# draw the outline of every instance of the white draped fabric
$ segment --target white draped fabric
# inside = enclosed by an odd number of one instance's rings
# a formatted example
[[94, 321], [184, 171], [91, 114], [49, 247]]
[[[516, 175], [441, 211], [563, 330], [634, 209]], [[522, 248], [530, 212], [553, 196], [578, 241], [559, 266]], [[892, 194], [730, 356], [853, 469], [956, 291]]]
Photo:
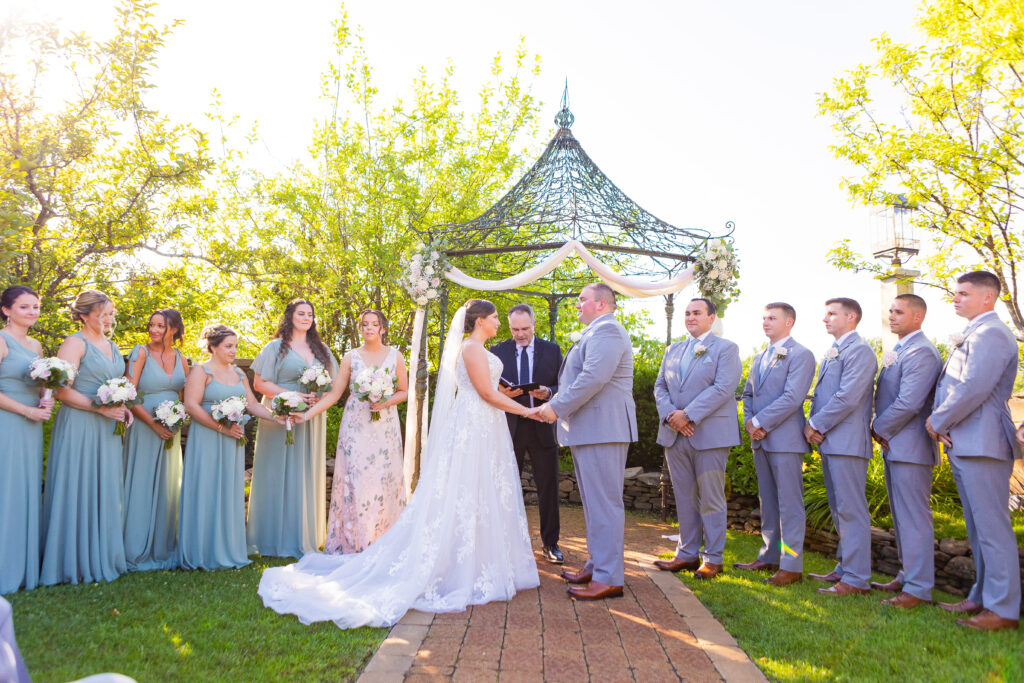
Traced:
[[[695, 273], [692, 265], [676, 276], [660, 282], [653, 282], [620, 275], [601, 262], [578, 240], [570, 240], [539, 264], [520, 274], [499, 280], [488, 280], [475, 278], [454, 267], [443, 274], [450, 281], [466, 288], [484, 291], [500, 291], [522, 287], [543, 277], [552, 271], [566, 258], [573, 254], [581, 258], [600, 280], [619, 293], [631, 297], [645, 297], [672, 294], [686, 287], [692, 280]], [[415, 470], [416, 445], [426, 438], [426, 408], [424, 405], [422, 425], [414, 419], [407, 419], [404, 453], [404, 467], [407, 495], [411, 494], [412, 475]], [[408, 415], [415, 415], [417, 408], [415, 386], [419, 360], [418, 350], [422, 342], [425, 314], [425, 308], [419, 307], [416, 312], [412, 342], [413, 355], [409, 364], [409, 388]]]

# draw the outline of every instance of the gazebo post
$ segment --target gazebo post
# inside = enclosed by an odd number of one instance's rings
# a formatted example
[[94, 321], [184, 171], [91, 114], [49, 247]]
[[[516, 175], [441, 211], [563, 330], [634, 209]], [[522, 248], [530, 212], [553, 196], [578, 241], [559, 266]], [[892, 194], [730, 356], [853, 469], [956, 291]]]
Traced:
[[[417, 420], [417, 425], [422, 426], [428, 378], [429, 374], [427, 364], [427, 344], [429, 337], [425, 332], [422, 336], [419, 350], [414, 348], [411, 352], [419, 355], [419, 361], [416, 376], [416, 385], [417, 409], [416, 414], [406, 418]], [[418, 442], [415, 447], [415, 462], [410, 490], [414, 491], [418, 483], [423, 443], [424, 443], [422, 428], [417, 431], [418, 437]], [[424, 331], [429, 320], [429, 303], [425, 306], [424, 315]]]
[[666, 302], [665, 307], [666, 320], [667, 324], [666, 329], [666, 347], [672, 344], [672, 328], [674, 309], [674, 294], [669, 294], [665, 295]]
[[559, 298], [554, 294], [549, 294], [547, 297], [549, 309], [549, 341], [554, 342], [556, 334], [556, 327], [558, 316], [558, 306]]

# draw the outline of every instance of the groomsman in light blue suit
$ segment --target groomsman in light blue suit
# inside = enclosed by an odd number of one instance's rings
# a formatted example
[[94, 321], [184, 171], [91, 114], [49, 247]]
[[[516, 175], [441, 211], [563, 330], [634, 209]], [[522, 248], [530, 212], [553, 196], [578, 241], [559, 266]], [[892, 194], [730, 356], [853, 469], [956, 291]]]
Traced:
[[1017, 369], [1018, 351], [1014, 336], [993, 310], [1001, 289], [998, 277], [986, 271], [973, 271], [958, 278], [953, 301], [955, 312], [970, 321], [962, 334], [954, 336], [953, 347], [938, 380], [933, 411], [926, 424], [931, 436], [945, 445], [962, 503], [969, 541], [974, 555], [976, 581], [966, 599], [957, 603], [939, 603], [947, 611], [973, 616], [956, 621], [960, 625], [979, 630], [998, 630], [1018, 627], [1021, 596], [1021, 580], [1017, 546], [1008, 511], [1009, 483], [1014, 458], [1021, 455], [1007, 403], [1012, 391]]
[[877, 361], [873, 350], [854, 330], [862, 318], [862, 309], [857, 301], [847, 298], [834, 298], [826, 301], [825, 327], [836, 340], [826, 353], [819, 370], [805, 435], [809, 443], [818, 446], [830, 510], [840, 537], [837, 552], [838, 565], [828, 575], [808, 574], [813, 578], [835, 584], [818, 590], [822, 593], [837, 596], [869, 593], [871, 561], [870, 546], [870, 520], [865, 495], [865, 486], [868, 463], [873, 454], [870, 432], [872, 397]]
[[763, 545], [755, 561], [747, 563], [734, 563], [734, 567], [744, 570], [774, 570], [776, 572], [764, 582], [779, 586], [785, 586], [802, 580], [805, 513], [803, 502], [803, 458], [810, 449], [804, 435], [805, 422], [803, 405], [814, 377], [815, 361], [812, 353], [790, 336], [796, 314], [792, 306], [785, 303], [770, 303], [765, 308], [762, 327], [771, 344], [752, 363], [743, 394], [745, 427], [751, 439], [759, 492]]
[[894, 525], [901, 570], [892, 582], [870, 584], [873, 588], [898, 594], [882, 602], [893, 607], [913, 608], [930, 601], [934, 580], [934, 530], [930, 501], [932, 470], [939, 461], [937, 445], [929, 436], [925, 423], [931, 409], [936, 381], [941, 367], [941, 358], [936, 348], [924, 335], [921, 328], [927, 309], [925, 300], [913, 293], [896, 296], [889, 309], [889, 327], [900, 338], [893, 350], [883, 356], [883, 367], [878, 376], [875, 397], [875, 416], [872, 426], [872, 437], [880, 444], [885, 462], [885, 479]]
[[729, 448], [741, 442], [734, 394], [743, 372], [737, 345], [713, 334], [711, 328], [716, 316], [716, 307], [709, 299], [695, 298], [690, 301], [685, 312], [685, 324], [692, 337], [669, 347], [664, 356], [655, 385], [654, 393], [660, 421], [657, 443], [665, 447], [677, 509], [680, 537], [674, 560], [654, 562], [660, 569], [673, 572], [685, 569], [695, 569], [694, 577], [702, 579], [715, 578], [722, 570], [727, 518], [724, 484]]

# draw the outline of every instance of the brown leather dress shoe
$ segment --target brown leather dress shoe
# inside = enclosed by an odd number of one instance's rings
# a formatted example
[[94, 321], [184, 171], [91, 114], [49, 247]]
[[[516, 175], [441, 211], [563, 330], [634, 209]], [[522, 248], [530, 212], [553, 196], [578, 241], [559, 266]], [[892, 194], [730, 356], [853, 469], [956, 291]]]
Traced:
[[694, 578], [701, 579], [712, 579], [718, 576], [722, 571], [724, 567], [720, 564], [713, 564], [705, 562], [702, 562], [699, 568], [694, 573]]
[[592, 579], [592, 571], [583, 569], [576, 571], [566, 569], [561, 572], [561, 577], [569, 583], [572, 584], [588, 584]]
[[899, 593], [902, 591], [903, 583], [895, 579], [886, 583], [870, 581], [870, 587], [875, 590], [894, 593]]
[[907, 609], [913, 609], [927, 602], [909, 593], [901, 591], [894, 597], [882, 600], [882, 604], [895, 607]]
[[771, 576], [764, 579], [765, 583], [781, 587], [790, 585], [802, 581], [802, 573], [789, 571], [780, 569]]
[[828, 583], [835, 583], [841, 581], [842, 575], [838, 572], [834, 570], [827, 574], [808, 573], [807, 576], [812, 579]]
[[747, 563], [736, 562], [732, 564], [734, 568], [747, 571], [770, 571], [774, 572], [780, 569], [778, 565], [765, 562], [758, 560]]
[[592, 581], [586, 586], [570, 586], [567, 590], [568, 594], [574, 599], [593, 600], [608, 598], [622, 597], [623, 593], [623, 586], [611, 586], [596, 581]]
[[671, 560], [655, 560], [653, 564], [661, 570], [675, 572], [686, 570], [696, 570], [700, 565], [700, 560], [688, 560], [675, 559]]
[[959, 619], [955, 622], [959, 625], [982, 631], [995, 631], [1007, 629], [1017, 629], [1019, 625], [1019, 620], [1004, 618], [987, 609], [983, 609], [981, 612], [967, 619]]
[[983, 606], [967, 599], [965, 599], [957, 603], [938, 602], [938, 606], [943, 609], [950, 612], [960, 614], [976, 615], [983, 610]]
[[840, 581], [830, 587], [817, 589], [819, 593], [835, 596], [860, 595], [869, 594], [871, 589], [862, 589]]

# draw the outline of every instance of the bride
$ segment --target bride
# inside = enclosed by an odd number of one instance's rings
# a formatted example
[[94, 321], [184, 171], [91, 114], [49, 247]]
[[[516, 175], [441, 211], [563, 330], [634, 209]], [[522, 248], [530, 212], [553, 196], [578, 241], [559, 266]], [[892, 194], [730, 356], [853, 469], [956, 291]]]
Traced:
[[518, 591], [540, 585], [528, 531], [517, 467], [503, 410], [524, 416], [529, 410], [496, 390], [503, 363], [482, 345], [496, 334], [500, 324], [495, 306], [487, 300], [472, 299], [455, 314], [442, 356], [429, 435], [422, 456], [421, 476], [415, 493], [394, 526], [363, 552], [349, 555], [307, 554], [296, 564], [264, 570], [258, 591], [266, 606], [278, 612], [294, 614], [304, 623], [332, 620], [342, 628], [391, 626], [411, 608], [427, 612], [459, 612], [471, 605], [509, 599]]

